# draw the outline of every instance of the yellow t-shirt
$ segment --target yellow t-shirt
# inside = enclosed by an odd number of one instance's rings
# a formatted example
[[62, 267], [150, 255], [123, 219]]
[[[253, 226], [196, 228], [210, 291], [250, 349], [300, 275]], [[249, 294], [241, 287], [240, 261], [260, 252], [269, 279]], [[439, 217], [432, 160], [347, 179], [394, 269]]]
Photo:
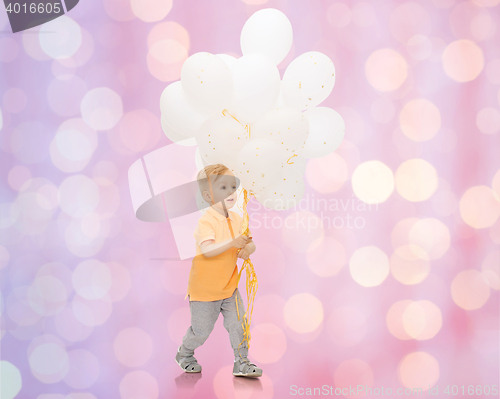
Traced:
[[[200, 219], [194, 233], [194, 237], [196, 241], [196, 255], [193, 259], [188, 284], [187, 295], [191, 301], [214, 301], [231, 297], [237, 287], [238, 272], [237, 261], [237, 256], [238, 248], [233, 247], [217, 256], [207, 257], [201, 253], [200, 245], [207, 240], [214, 239], [216, 244], [232, 238], [227, 219], [221, 214], [210, 206], [205, 213]], [[237, 213], [229, 210], [229, 220], [231, 224], [235, 239], [243, 233], [242, 228], [243, 218]], [[251, 237], [250, 230], [248, 235]]]

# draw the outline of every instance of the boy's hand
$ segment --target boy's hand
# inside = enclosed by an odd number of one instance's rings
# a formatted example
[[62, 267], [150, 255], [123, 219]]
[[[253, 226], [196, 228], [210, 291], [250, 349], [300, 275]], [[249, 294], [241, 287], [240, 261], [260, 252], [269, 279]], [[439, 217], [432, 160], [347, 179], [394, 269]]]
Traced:
[[242, 249], [247, 243], [250, 240], [248, 236], [244, 235], [242, 235], [238, 237], [232, 242], [233, 247]]
[[246, 246], [241, 249], [240, 250], [237, 255], [238, 258], [242, 258], [243, 260], [247, 260], [249, 258], [250, 254], [250, 253]]

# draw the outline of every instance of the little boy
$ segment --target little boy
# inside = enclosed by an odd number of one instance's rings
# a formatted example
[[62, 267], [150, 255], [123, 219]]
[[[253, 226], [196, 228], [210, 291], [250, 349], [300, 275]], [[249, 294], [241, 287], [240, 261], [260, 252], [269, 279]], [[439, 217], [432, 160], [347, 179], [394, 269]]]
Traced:
[[[257, 249], [249, 231], [249, 237], [242, 235], [242, 217], [237, 213], [229, 210], [236, 203], [236, 178], [227, 167], [221, 164], [214, 164], [206, 167], [198, 173], [197, 179], [203, 199], [211, 205], [199, 220], [194, 236], [196, 243], [196, 255], [193, 259], [188, 284], [187, 295], [189, 299], [191, 318], [191, 324], [175, 357], [176, 361], [185, 372], [192, 373], [201, 372], [201, 366], [194, 357], [194, 350], [205, 342], [212, 331], [220, 312], [224, 318], [224, 326], [228, 332], [235, 357], [233, 375], [247, 377], [261, 377], [262, 370], [249, 361], [247, 341], [242, 343], [244, 337], [242, 323], [245, 310], [237, 285], [238, 275], [237, 258], [247, 259]], [[239, 321], [236, 304], [236, 297], [238, 301]], [[231, 223], [232, 233], [228, 224]], [[234, 233], [234, 240], [230, 234]]]

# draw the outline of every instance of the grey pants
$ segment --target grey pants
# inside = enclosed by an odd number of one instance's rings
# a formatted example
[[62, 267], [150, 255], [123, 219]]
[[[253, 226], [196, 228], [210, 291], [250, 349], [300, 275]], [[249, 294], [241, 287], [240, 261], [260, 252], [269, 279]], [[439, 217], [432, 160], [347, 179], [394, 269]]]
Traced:
[[[230, 342], [234, 352], [235, 358], [248, 356], [248, 349], [246, 340], [239, 346], [243, 339], [243, 333], [242, 322], [245, 309], [238, 288], [236, 288], [233, 294], [230, 298], [214, 301], [190, 301], [191, 325], [188, 329], [186, 334], [183, 338], [180, 352], [182, 356], [190, 356], [194, 355], [194, 350], [205, 342], [212, 331], [220, 313], [222, 313], [224, 320], [223, 324], [229, 335]], [[240, 321], [238, 318], [235, 296], [238, 296], [238, 306]]]

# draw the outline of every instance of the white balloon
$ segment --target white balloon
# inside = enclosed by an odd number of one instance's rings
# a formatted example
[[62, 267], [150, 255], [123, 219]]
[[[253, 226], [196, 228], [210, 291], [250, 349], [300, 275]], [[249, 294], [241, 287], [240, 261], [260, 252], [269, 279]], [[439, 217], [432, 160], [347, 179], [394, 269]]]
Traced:
[[285, 71], [282, 82], [282, 94], [284, 103], [288, 106], [301, 110], [310, 109], [318, 105], [326, 99], [330, 94], [334, 86], [335, 80], [335, 69], [333, 63], [325, 54], [315, 51], [311, 51], [303, 54], [294, 59], [288, 66]]
[[161, 126], [164, 133], [171, 141], [177, 144], [184, 146], [192, 146], [197, 144], [195, 138], [191, 137], [192, 138], [187, 138], [186, 136], [182, 135], [172, 128], [165, 120], [163, 114], [161, 117]]
[[271, 8], [267, 8], [255, 12], [245, 23], [242, 30], [240, 38], [240, 43], [243, 55], [254, 53], [260, 53], [265, 55], [270, 58], [274, 65], [278, 65], [287, 55], [292, 45], [293, 37], [292, 26], [289, 20], [284, 13], [276, 9]]
[[272, 109], [265, 114], [251, 125], [251, 138], [267, 138], [273, 141], [277, 144], [291, 156], [304, 145], [308, 137], [309, 123], [301, 111], [289, 107], [283, 106]]
[[304, 158], [320, 158], [332, 152], [339, 147], [344, 137], [345, 131], [345, 124], [342, 117], [338, 113], [332, 109], [327, 107], [317, 107], [304, 112], [304, 115], [309, 122], [309, 136], [303, 147], [296, 152]]
[[253, 53], [241, 57], [235, 61], [231, 69], [234, 85], [234, 100], [229, 109], [231, 113], [242, 123], [251, 123], [268, 111], [275, 105], [279, 95], [280, 89], [280, 75], [278, 70], [265, 55]]
[[201, 156], [199, 149], [199, 147], [197, 147], [195, 153], [195, 164], [197, 168], [198, 172], [199, 171], [205, 167], [206, 166], [207, 166], [204, 162]]
[[237, 161], [239, 152], [250, 140], [245, 128], [233, 118], [229, 115], [221, 115], [209, 118], [201, 127], [199, 133], [196, 137], [202, 159], [209, 164], [222, 163], [234, 172], [237, 168]]
[[284, 174], [283, 179], [276, 184], [256, 194], [256, 197], [259, 202], [267, 208], [277, 210], [283, 210], [291, 208], [297, 205], [298, 203], [303, 197], [305, 190], [303, 178], [295, 168], [288, 168]]
[[237, 176], [240, 180], [244, 188], [255, 192], [260, 191], [275, 184], [283, 174], [282, 160], [286, 159], [287, 154], [275, 143], [268, 139], [263, 138], [261, 139], [253, 139], [242, 148], [238, 156], [238, 165]]
[[225, 63], [230, 70], [232, 66], [237, 59], [237, 58], [227, 54], [216, 54], [216, 56], [222, 59]]
[[[285, 106], [284, 99], [283, 101], [282, 89], [281, 90], [280, 88], [280, 93], [278, 97], [277, 101], [275, 105], [275, 107], [278, 107]], [[282, 83], [281, 84], [281, 88], [282, 88]]]
[[219, 57], [213, 54], [205, 52], [200, 52], [194, 54], [187, 58], [182, 67], [181, 72], [181, 82], [188, 101], [195, 109], [209, 116], [215, 114], [219, 114], [232, 103], [233, 95], [233, 82], [230, 70], [224, 61]]
[[304, 174], [306, 169], [307, 159], [300, 155], [298, 155], [294, 154], [296, 155], [291, 157], [287, 160], [282, 162], [282, 166], [286, 172], [289, 168], [291, 168], [297, 170], [300, 174], [302, 177]]
[[188, 102], [183, 89], [182, 85], [180, 81], [176, 81], [165, 88], [162, 93], [160, 99], [160, 109], [166, 123], [179, 134], [185, 138], [192, 137], [196, 135], [200, 127], [208, 118], [207, 116], [200, 113], [193, 108]]

